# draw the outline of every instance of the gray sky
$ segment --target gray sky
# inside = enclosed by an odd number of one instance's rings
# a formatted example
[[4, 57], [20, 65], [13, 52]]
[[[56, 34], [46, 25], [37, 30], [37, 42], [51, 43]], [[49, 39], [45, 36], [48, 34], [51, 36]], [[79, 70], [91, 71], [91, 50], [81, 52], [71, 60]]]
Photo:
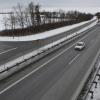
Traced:
[[100, 0], [38, 0], [43, 4], [41, 5], [48, 6], [55, 6], [53, 7], [57, 6], [60, 7], [58, 6], [71, 7], [100, 7]]
[[56, 7], [54, 6], [60, 7], [58, 6], [62, 7], [60, 6], [65, 7], [100, 7], [100, 0], [0, 0], [0, 5], [1, 9], [3, 7], [10, 7], [14, 5], [16, 5], [16, 3], [21, 2], [26, 4], [30, 2], [31, 1], [39, 2], [40, 4], [47, 7], [47, 6], [52, 7]]
[[11, 8], [11, 7], [16, 5], [18, 2], [22, 3], [26, 5], [27, 4], [31, 1], [39, 3], [42, 7], [52, 7], [50, 8], [57, 7], [67, 7], [65, 8], [70, 7], [74, 7], [81, 8], [79, 7], [85, 8], [89, 7], [90, 8], [96, 8], [100, 7], [100, 0], [0, 0], [0, 9], [4, 9]]

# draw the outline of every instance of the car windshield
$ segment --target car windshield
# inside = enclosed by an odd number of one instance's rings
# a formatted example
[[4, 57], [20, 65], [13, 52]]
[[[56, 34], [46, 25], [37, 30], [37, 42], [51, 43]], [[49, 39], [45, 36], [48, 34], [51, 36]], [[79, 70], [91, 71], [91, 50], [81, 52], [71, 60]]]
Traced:
[[83, 43], [77, 43], [77, 46], [83, 46]]

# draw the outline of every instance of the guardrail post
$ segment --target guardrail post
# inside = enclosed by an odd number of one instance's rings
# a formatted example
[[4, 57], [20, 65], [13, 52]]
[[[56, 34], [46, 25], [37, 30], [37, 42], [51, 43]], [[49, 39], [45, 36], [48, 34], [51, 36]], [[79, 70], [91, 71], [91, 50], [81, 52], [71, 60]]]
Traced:
[[23, 62], [24, 60], [24, 54], [23, 56]]
[[97, 76], [99, 76], [99, 79], [97, 80], [100, 80], [100, 74], [98, 72]]
[[7, 69], [5, 67], [5, 63], [4, 65], [4, 69]]
[[97, 88], [97, 82], [96, 81], [92, 82], [95, 84], [95, 88]]
[[91, 92], [91, 99], [93, 99], [93, 91], [89, 91], [90, 94]]
[[53, 46], [53, 39], [52, 41], [52, 48]]

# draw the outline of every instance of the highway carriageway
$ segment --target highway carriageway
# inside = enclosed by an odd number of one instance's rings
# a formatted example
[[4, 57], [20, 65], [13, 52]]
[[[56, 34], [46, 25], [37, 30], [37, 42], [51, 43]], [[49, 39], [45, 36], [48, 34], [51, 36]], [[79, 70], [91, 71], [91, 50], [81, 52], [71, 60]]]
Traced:
[[[64, 46], [56, 51], [53, 52], [38, 61], [21, 70], [8, 78], [0, 82], [0, 99], [3, 100], [71, 100], [78, 90], [80, 84], [85, 76], [91, 65], [94, 60], [95, 57], [100, 48], [100, 24], [99, 24], [94, 27], [89, 31], [85, 35], [80, 37], [69, 43]], [[82, 51], [75, 51], [74, 48], [76, 42], [78, 42], [79, 41], [84, 41], [86, 45], [85, 49]]]
[[71, 34], [75, 32], [76, 32], [84, 27], [85, 27], [93, 22], [94, 21], [90, 22], [79, 27], [73, 29], [69, 31], [68, 31], [56, 36], [48, 38], [48, 39], [41, 40], [37, 42], [34, 43], [33, 41], [27, 42], [0, 42], [0, 65], [4, 64], [10, 61], [19, 57], [35, 50], [43, 46], [55, 41], [59, 40], [61, 38]]

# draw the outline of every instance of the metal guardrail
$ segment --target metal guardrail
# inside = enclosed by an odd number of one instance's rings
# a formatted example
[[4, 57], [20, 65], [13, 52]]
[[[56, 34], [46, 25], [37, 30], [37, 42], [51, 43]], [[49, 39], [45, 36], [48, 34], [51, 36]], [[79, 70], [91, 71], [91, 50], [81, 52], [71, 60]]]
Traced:
[[[93, 93], [92, 88], [92, 87], [95, 82], [95, 89], [97, 85], [97, 82], [95, 81], [96, 77], [97, 76], [100, 69], [100, 50], [97, 54], [93, 67], [91, 71], [90, 75], [89, 75], [85, 85], [82, 90], [82, 92], [81, 92], [79, 97], [78, 100], [87, 100], [87, 97], [90, 92], [92, 95], [91, 94], [91, 99], [93, 99]], [[100, 74], [99, 77], [100, 79]]]
[[47, 50], [53, 47], [58, 45], [63, 42], [69, 40], [83, 32], [96, 25], [97, 21], [94, 22], [88, 26], [86, 27], [85, 27], [77, 32], [73, 33], [72, 34], [65, 37], [61, 39], [47, 45], [43, 47], [42, 47], [39, 49], [29, 53], [22, 56], [7, 63], [0, 66], [0, 73], [4, 72], [11, 68], [15, 66], [19, 63], [25, 62], [26, 59], [31, 59], [29, 58], [34, 57], [39, 54], [42, 53]]
[[[92, 69], [95, 69], [95, 65], [97, 62], [97, 60], [100, 54], [100, 50], [99, 49], [98, 53], [97, 53], [95, 58], [87, 72], [80, 84], [80, 85], [77, 90], [75, 94], [74, 95], [71, 100], [85, 100], [86, 98], [86, 97], [90, 91], [92, 84], [90, 86], [86, 92], [86, 94], [83, 99], [81, 96], [83, 96], [81, 94], [84, 94], [84, 90], [85, 89], [83, 89], [86, 84], [88, 79], [89, 79], [89, 77], [92, 72], [93, 71], [95, 71]], [[96, 73], [97, 74], [99, 68], [96, 68], [96, 70], [93, 76], [94, 76], [91, 81], [93, 84], [93, 82], [95, 78]], [[83, 92], [83, 93], [82, 93], [82, 92]]]

